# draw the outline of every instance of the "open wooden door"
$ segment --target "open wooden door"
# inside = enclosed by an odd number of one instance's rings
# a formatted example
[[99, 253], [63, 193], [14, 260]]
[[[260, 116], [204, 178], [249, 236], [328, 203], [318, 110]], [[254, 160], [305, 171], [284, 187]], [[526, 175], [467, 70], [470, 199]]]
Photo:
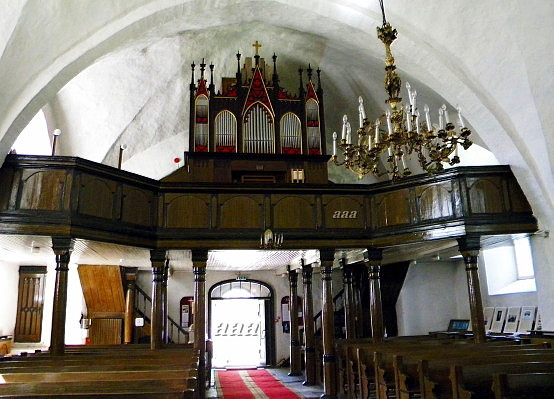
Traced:
[[21, 266], [19, 270], [19, 280], [18, 299], [16, 323], [14, 337], [14, 342], [40, 342], [41, 338], [42, 325], [44, 301], [44, 290], [46, 270], [46, 266]]

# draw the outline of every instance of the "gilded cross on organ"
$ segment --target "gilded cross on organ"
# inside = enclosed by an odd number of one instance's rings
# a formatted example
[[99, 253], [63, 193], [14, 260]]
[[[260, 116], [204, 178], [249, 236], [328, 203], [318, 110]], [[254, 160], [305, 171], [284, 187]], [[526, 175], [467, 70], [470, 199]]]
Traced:
[[251, 46], [255, 47], [255, 55], [257, 56], [259, 55], [258, 51], [261, 46], [262, 48], [262, 46], [256, 39], [256, 42]]

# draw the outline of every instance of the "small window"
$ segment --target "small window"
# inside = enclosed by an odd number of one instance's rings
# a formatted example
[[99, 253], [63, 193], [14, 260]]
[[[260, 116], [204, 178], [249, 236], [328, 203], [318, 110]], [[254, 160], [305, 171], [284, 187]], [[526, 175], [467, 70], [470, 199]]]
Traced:
[[526, 235], [513, 235], [509, 239], [489, 248], [483, 250], [484, 265], [486, 273], [489, 295], [496, 295], [536, 291], [531, 243], [530, 238]]

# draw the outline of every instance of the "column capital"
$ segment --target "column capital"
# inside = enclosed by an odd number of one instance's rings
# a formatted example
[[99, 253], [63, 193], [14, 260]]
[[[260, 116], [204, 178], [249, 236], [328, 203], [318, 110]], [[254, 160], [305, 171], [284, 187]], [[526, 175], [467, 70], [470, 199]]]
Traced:
[[457, 239], [458, 243], [458, 247], [461, 253], [468, 252], [479, 252], [481, 248], [480, 236], [476, 235], [467, 235]]
[[153, 267], [163, 267], [165, 264], [167, 253], [166, 249], [161, 249], [157, 248], [159, 249], [154, 249], [150, 250], [150, 259]]
[[74, 245], [75, 241], [73, 238], [69, 237], [51, 236], [52, 246], [52, 250], [56, 256], [67, 256], [68, 258], [66, 264], [69, 260], [69, 257], [74, 249]]
[[322, 270], [326, 268], [332, 268], [334, 262], [335, 256], [335, 250], [326, 248], [324, 249], [319, 249], [321, 266]]
[[207, 249], [192, 249], [191, 252], [191, 256], [192, 262], [194, 267], [205, 267], [207, 263], [208, 259], [209, 250]]
[[379, 248], [369, 247], [364, 255], [364, 260], [366, 263], [369, 262], [377, 262], [380, 264], [383, 258], [383, 249]]

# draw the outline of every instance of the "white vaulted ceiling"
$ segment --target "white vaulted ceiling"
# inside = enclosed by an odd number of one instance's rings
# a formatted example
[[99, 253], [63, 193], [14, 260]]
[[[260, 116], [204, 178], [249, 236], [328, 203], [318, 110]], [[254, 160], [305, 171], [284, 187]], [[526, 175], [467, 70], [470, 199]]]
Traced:
[[[298, 67], [321, 67], [325, 101], [328, 144], [333, 130], [339, 130], [342, 115], [347, 112], [356, 126], [357, 96], [364, 96], [368, 117], [382, 113], [385, 96], [383, 85], [384, 49], [374, 30], [382, 21], [377, 0], [270, 0], [136, 0], [116, 1], [80, 0], [0, 0], [0, 164], [23, 128], [40, 109], [45, 109], [50, 132], [57, 128], [62, 130], [57, 154], [76, 156], [116, 166], [119, 145], [127, 144], [123, 169], [158, 179], [176, 169], [173, 159], [188, 149], [188, 85], [190, 81], [190, 64], [204, 58], [215, 65], [215, 85], [224, 76], [232, 76], [236, 69], [235, 53], [239, 50], [245, 57], [253, 55], [252, 42], [262, 42], [261, 55], [269, 60], [275, 51], [282, 85], [294, 93], [298, 91]], [[386, 0], [387, 18], [400, 34], [392, 48], [402, 80], [417, 88], [419, 102], [437, 106], [445, 102], [453, 107], [459, 104], [475, 134], [474, 140], [492, 151], [500, 163], [511, 165], [541, 224], [552, 225], [554, 218], [554, 122], [552, 98], [554, 54], [550, 38], [554, 37], [553, 2], [540, 0], [502, 2], [497, 0], [440, 1], [436, 0]], [[350, 176], [330, 166], [331, 180], [346, 183]]]

